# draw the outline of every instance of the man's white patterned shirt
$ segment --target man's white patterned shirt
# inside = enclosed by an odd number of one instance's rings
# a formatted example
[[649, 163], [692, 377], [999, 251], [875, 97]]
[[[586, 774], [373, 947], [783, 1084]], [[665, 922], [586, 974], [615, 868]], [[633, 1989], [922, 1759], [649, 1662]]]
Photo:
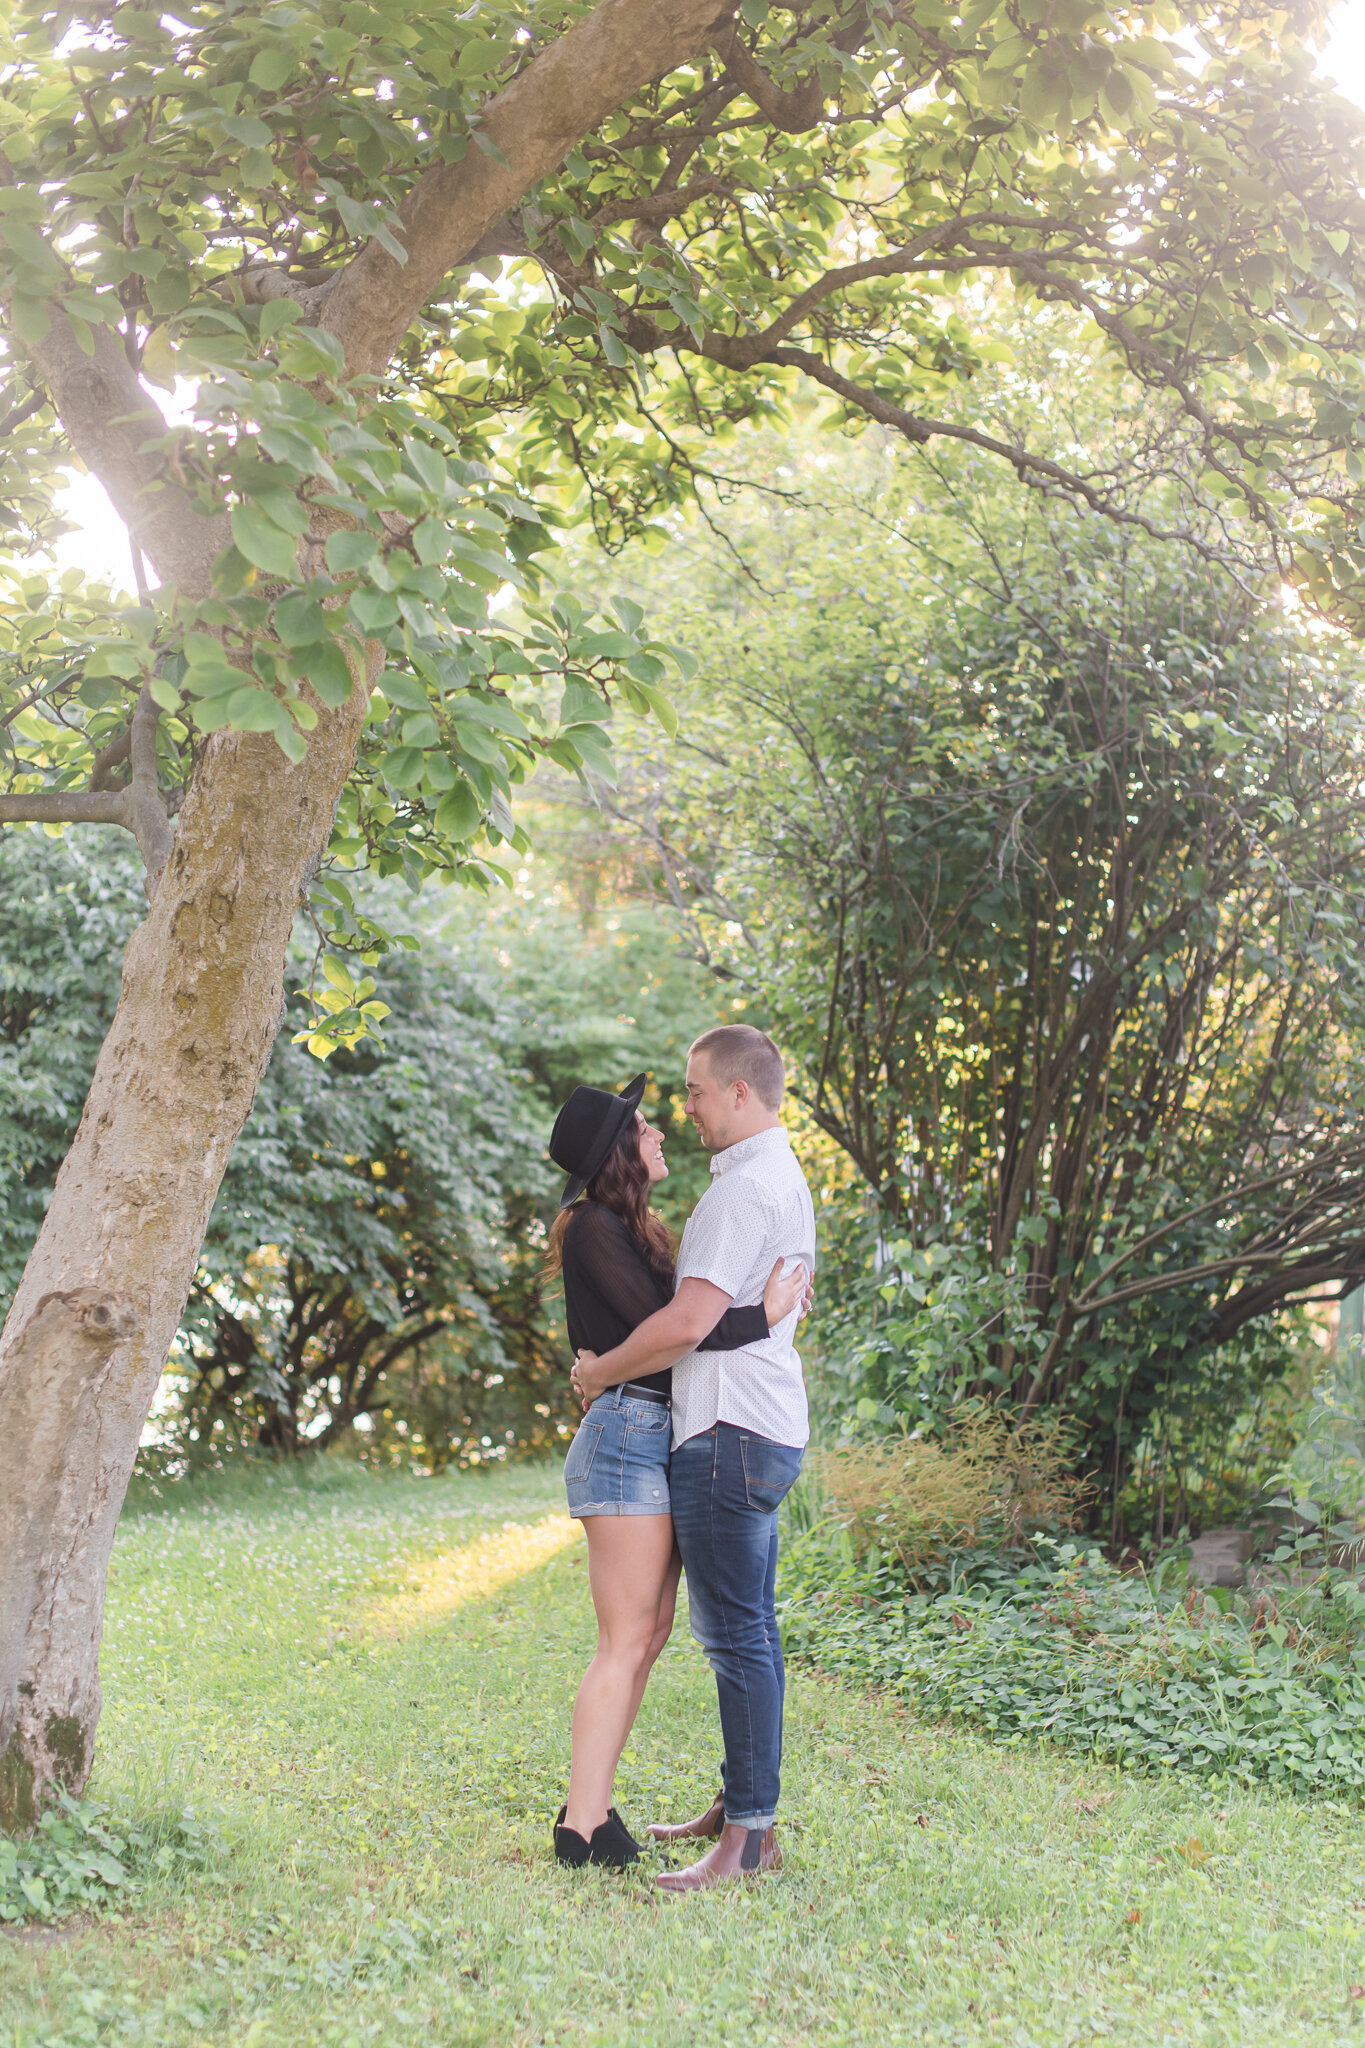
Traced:
[[[812, 1198], [785, 1131], [777, 1126], [742, 1140], [711, 1158], [712, 1182], [686, 1224], [677, 1263], [677, 1281], [693, 1276], [710, 1282], [742, 1306], [759, 1303], [775, 1261], [781, 1256], [787, 1269], [799, 1258], [813, 1274], [815, 1263], [815, 1223]], [[675, 1447], [721, 1420], [790, 1447], [803, 1447], [809, 1438], [808, 1407], [800, 1359], [792, 1343], [799, 1317], [795, 1310], [762, 1341], [733, 1351], [688, 1353], [674, 1365], [672, 1379], [672, 1440]]]

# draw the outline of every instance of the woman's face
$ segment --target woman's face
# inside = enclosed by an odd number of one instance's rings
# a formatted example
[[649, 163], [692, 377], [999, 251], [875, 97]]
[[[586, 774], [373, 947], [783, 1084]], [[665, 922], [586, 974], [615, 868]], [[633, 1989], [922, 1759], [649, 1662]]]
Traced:
[[649, 1125], [642, 1111], [636, 1111], [637, 1136], [640, 1156], [647, 1170], [651, 1185], [667, 1177], [668, 1169], [663, 1157], [664, 1134], [660, 1129]]

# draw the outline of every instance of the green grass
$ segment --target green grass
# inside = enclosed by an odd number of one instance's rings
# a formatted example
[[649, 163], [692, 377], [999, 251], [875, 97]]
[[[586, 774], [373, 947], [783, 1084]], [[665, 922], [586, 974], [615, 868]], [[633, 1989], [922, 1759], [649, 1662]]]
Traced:
[[[1236, 2048], [1365, 2039], [1365, 1851], [1365, 1820], [1357, 1807], [1172, 1779], [1142, 1779], [932, 1726], [812, 1672], [793, 1672], [789, 1703], [785, 1871], [749, 1890], [667, 1902], [638, 1874], [562, 1873], [549, 1858], [548, 1823], [563, 1789], [569, 1704], [591, 1636], [582, 1544], [563, 1516], [556, 1475], [521, 1471], [426, 1481], [382, 1480], [327, 1465], [303, 1479], [268, 1475], [192, 1488], [125, 1518], [116, 1549], [104, 1667], [107, 1699], [94, 1792], [117, 1812], [217, 1814], [228, 1850], [209, 1871], [154, 1878], [119, 1915], [0, 1939], [0, 2043], [310, 2048], [315, 2043], [523, 2044], [625, 2048], [726, 2044], [1213, 2044]], [[716, 1745], [712, 1680], [681, 1629], [657, 1671], [619, 1788], [628, 1818], [686, 1812], [711, 1794]]]

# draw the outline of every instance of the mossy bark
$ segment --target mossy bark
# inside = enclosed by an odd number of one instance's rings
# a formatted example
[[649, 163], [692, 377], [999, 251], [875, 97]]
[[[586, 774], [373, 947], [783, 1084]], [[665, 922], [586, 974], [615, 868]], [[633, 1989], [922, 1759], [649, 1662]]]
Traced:
[[108, 1556], [142, 1431], [186, 1299], [213, 1201], [280, 1025], [286, 946], [301, 892], [326, 843], [339, 794], [354, 761], [365, 701], [359, 688], [344, 707], [322, 712], [303, 763], [290, 766], [267, 735], [220, 734], [210, 743], [148, 916], [128, 943], [119, 1008], [99, 1060], [81, 1123], [0, 1338], [0, 1828], [28, 1825], [57, 1786], [80, 1792], [89, 1773], [101, 1703], [98, 1663]]

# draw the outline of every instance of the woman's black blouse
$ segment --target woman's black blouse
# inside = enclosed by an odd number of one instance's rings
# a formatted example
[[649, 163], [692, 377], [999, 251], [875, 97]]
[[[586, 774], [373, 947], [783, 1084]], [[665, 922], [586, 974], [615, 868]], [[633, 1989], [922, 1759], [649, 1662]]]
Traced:
[[[599, 1355], [616, 1348], [641, 1323], [668, 1304], [672, 1293], [651, 1271], [637, 1238], [620, 1216], [604, 1205], [588, 1200], [579, 1203], [573, 1211], [561, 1246], [568, 1335], [573, 1350], [588, 1349]], [[762, 1340], [770, 1333], [762, 1303], [752, 1307], [730, 1307], [698, 1349], [731, 1350]], [[639, 1377], [634, 1383], [669, 1392], [671, 1368]]]

